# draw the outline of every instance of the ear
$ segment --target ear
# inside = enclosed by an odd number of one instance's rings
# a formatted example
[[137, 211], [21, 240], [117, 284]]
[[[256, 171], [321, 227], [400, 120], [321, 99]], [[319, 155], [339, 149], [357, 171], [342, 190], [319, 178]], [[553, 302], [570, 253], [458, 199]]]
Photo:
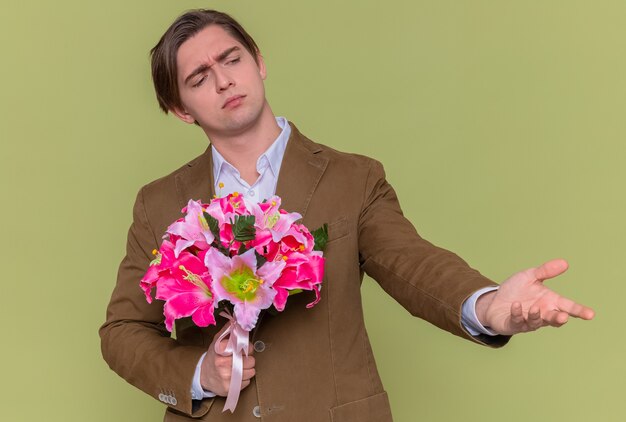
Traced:
[[175, 115], [181, 120], [186, 123], [191, 124], [195, 123], [195, 118], [189, 114], [186, 110], [182, 109], [174, 108], [169, 110], [169, 111]]
[[263, 57], [260, 52], [257, 52], [257, 59], [259, 70], [260, 75], [263, 81], [264, 79], [265, 81], [267, 74], [265, 64], [263, 58]]

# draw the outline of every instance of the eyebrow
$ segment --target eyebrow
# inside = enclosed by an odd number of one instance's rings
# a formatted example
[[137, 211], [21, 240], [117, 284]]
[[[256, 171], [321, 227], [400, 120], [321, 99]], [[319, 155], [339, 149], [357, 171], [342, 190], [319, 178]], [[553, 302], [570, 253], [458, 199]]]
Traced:
[[[213, 65], [209, 65], [205, 63], [195, 68], [185, 79], [184, 82], [186, 84], [194, 77], [199, 74], [206, 72]], [[241, 49], [237, 46], [233, 46], [225, 50], [217, 56], [216, 62], [218, 63], [224, 60], [232, 53]]]

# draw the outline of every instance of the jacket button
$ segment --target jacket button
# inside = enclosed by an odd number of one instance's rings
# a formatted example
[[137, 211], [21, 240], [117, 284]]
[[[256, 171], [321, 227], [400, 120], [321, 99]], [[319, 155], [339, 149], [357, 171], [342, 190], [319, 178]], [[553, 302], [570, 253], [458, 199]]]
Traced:
[[259, 406], [255, 406], [252, 412], [255, 417], [259, 418], [261, 417], [261, 413], [260, 408]]
[[166, 396], [162, 393], [161, 392], [158, 396], [159, 400], [163, 402], [166, 402], [165, 397]]
[[259, 340], [254, 343], [253, 347], [255, 351], [255, 352], [259, 352], [259, 353], [264, 351], [266, 347], [264, 342]]
[[171, 396], [170, 395], [170, 399], [169, 403], [174, 406], [178, 405], [177, 404], [177, 399], [175, 397]]

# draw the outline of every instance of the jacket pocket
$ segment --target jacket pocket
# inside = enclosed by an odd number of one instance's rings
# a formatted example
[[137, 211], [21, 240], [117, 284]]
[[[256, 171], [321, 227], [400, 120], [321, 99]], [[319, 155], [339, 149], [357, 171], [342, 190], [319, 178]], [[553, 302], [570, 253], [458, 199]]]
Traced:
[[201, 401], [194, 401], [194, 405], [192, 409], [192, 415], [188, 415], [178, 411], [170, 407], [167, 407], [165, 413], [163, 421], [166, 422], [181, 422], [198, 421], [198, 418], [201, 418], [206, 415], [212, 406], [215, 400], [213, 398], [209, 398]]
[[343, 217], [333, 222], [328, 224], [328, 239], [327, 243], [329, 243], [342, 238], [348, 234], [348, 226], [346, 217]]
[[392, 422], [392, 417], [388, 397], [386, 391], [378, 394], [362, 399], [344, 404], [330, 409], [331, 417], [331, 422]]

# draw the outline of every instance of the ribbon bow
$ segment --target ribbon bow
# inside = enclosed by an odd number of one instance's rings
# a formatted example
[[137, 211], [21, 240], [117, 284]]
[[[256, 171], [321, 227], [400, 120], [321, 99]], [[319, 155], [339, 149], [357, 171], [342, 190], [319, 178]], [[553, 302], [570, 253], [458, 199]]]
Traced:
[[[242, 328], [228, 310], [220, 313], [220, 315], [229, 320], [227, 329], [221, 334], [215, 343], [215, 352], [219, 355], [227, 357], [232, 355], [232, 367], [231, 380], [228, 393], [223, 411], [229, 410], [233, 413], [237, 404], [241, 389], [243, 373], [243, 352], [248, 357], [249, 332]], [[218, 346], [226, 336], [229, 336], [227, 345], [223, 352], [218, 350]]]

